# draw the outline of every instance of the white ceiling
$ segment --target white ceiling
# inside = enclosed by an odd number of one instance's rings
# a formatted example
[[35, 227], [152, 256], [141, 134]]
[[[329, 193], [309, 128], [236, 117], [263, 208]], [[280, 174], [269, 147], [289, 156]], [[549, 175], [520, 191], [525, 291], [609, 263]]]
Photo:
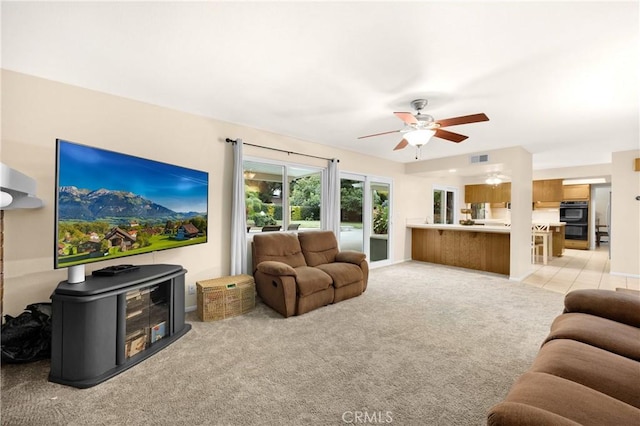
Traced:
[[416, 161], [412, 148], [394, 152], [400, 133], [359, 140], [358, 136], [399, 129], [403, 126], [393, 111], [411, 111], [410, 101], [419, 97], [430, 100], [425, 112], [439, 119], [484, 112], [491, 121], [447, 128], [470, 137], [459, 145], [435, 138], [421, 151], [424, 160], [521, 145], [533, 153], [535, 170], [610, 162], [612, 152], [639, 148], [639, 91], [640, 59], [639, 2], [589, 1], [549, 2], [435, 2], [178, 2], [2, 2], [2, 67], [8, 69], [294, 137], [403, 162]]

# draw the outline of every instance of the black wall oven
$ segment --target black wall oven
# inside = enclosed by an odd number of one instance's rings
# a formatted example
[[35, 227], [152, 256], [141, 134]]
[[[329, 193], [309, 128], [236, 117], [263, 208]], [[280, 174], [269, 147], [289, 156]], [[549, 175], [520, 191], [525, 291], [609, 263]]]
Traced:
[[588, 201], [567, 201], [560, 204], [560, 221], [566, 223], [565, 228], [565, 239], [588, 241]]

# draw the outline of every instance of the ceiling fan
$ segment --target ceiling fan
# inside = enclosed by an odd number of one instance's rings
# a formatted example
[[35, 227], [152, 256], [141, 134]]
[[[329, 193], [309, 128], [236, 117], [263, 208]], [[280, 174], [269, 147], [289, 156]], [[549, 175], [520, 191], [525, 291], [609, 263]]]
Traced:
[[394, 150], [404, 149], [408, 145], [416, 146], [418, 149], [429, 141], [432, 136], [456, 143], [462, 142], [469, 137], [442, 129], [442, 128], [458, 125], [486, 121], [490, 120], [484, 113], [455, 117], [436, 121], [431, 115], [421, 113], [422, 109], [427, 105], [428, 101], [425, 99], [416, 99], [411, 102], [411, 106], [418, 112], [415, 115], [409, 112], [394, 112], [395, 115], [402, 120], [405, 124], [404, 128], [397, 130], [369, 135], [358, 137], [360, 139], [399, 132], [403, 133], [404, 137], [396, 146]]

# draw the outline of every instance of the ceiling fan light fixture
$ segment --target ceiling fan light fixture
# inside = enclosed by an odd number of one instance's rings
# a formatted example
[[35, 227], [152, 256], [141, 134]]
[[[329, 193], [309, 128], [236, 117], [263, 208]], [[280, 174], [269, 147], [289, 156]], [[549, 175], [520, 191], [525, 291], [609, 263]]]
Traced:
[[496, 176], [489, 176], [485, 181], [486, 184], [493, 185], [497, 185], [501, 183], [502, 183], [502, 179]]
[[410, 145], [419, 147], [424, 145], [429, 142], [430, 139], [435, 135], [436, 131], [429, 129], [419, 129], [417, 130], [413, 130], [408, 132], [404, 134], [404, 138]]

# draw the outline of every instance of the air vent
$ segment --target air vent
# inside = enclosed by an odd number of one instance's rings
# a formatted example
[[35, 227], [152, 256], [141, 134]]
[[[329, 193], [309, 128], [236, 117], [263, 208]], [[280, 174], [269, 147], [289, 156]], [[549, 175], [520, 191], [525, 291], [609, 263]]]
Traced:
[[474, 155], [470, 157], [471, 163], [471, 164], [480, 163], [484, 163], [489, 161], [489, 157], [488, 154], [483, 154], [479, 155]]

